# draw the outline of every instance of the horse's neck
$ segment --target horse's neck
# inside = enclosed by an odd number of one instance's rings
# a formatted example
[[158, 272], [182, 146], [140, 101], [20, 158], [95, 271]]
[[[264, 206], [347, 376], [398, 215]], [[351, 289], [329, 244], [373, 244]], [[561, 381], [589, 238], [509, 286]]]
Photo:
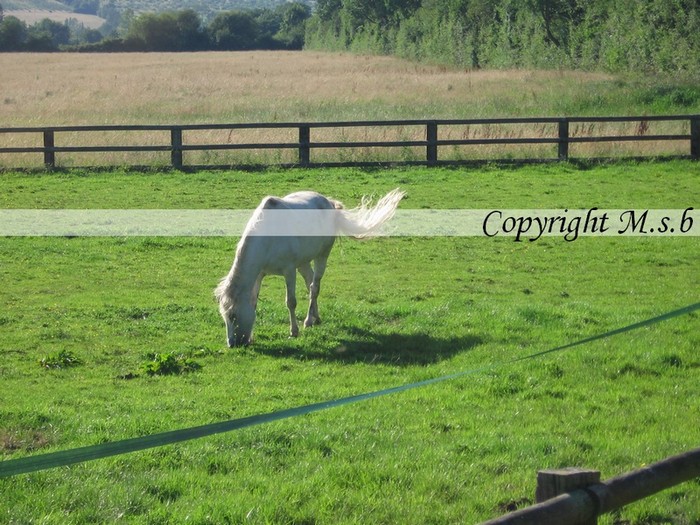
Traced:
[[229, 293], [236, 299], [246, 296], [250, 296], [254, 288], [262, 270], [257, 243], [258, 238], [252, 237], [244, 237], [237, 249], [234, 261], [229, 277]]

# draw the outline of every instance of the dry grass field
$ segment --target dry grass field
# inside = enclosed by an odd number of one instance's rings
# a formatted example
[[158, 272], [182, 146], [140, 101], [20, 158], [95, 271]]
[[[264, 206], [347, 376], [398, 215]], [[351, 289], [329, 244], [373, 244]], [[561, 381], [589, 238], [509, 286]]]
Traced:
[[409, 118], [458, 118], [537, 113], [557, 91], [601, 89], [611, 78], [604, 75], [573, 72], [487, 71], [468, 72], [420, 65], [388, 57], [367, 57], [343, 54], [276, 52], [226, 53], [211, 52], [171, 54], [0, 54], [0, 68], [3, 72], [2, 106], [1, 119], [5, 125], [132, 123], [177, 123], [251, 121], [343, 120]]
[[[634, 101], [640, 87], [633, 82], [600, 73], [561, 71], [465, 71], [413, 63], [390, 57], [376, 57], [310, 52], [267, 52], [223, 53], [211, 52], [171, 54], [0, 54], [2, 93], [0, 100], [0, 127], [32, 126], [326, 121], [496, 117], [601, 115], [651, 112], [648, 100]], [[340, 141], [361, 140], [424, 140], [423, 128], [360, 130], [344, 128], [313, 136], [312, 140]], [[263, 132], [194, 134], [184, 138], [190, 143], [294, 141], [294, 130], [268, 130]], [[168, 144], [162, 134], [126, 138], [113, 133], [108, 136], [61, 136], [59, 145]], [[282, 163], [293, 159], [295, 151], [275, 153], [268, 151], [247, 152], [233, 160], [220, 153], [202, 153], [190, 160], [201, 163], [262, 161]], [[452, 157], [505, 157], [519, 154], [512, 146], [485, 146], [451, 152]], [[489, 138], [504, 132], [491, 126], [474, 126], [441, 132], [440, 138]], [[80, 155], [62, 156], [61, 165], [84, 165], [92, 162], [118, 164], [133, 160], [134, 154], [112, 154], [96, 160]], [[508, 128], [509, 137], [556, 137], [555, 126], [538, 126]], [[0, 135], [0, 147], [35, 146], [40, 138], [36, 135]], [[687, 153], [687, 146], [649, 143], [642, 145], [648, 153]], [[0, 167], [40, 161], [35, 153], [24, 159], [0, 155]], [[627, 145], [604, 144], [599, 154], [629, 154]], [[167, 163], [166, 155], [158, 153], [143, 154], [143, 163]], [[424, 153], [407, 148], [399, 152], [403, 161]], [[534, 148], [534, 155], [551, 155], [554, 147]], [[656, 132], [688, 133], [680, 123], [680, 129], [646, 130]], [[633, 125], [613, 133], [635, 134]], [[374, 153], [396, 158], [397, 151]], [[334, 156], [338, 152], [324, 151], [318, 155]], [[367, 155], [361, 151], [345, 155]]]
[[32, 25], [37, 23], [44, 19], [49, 19], [55, 22], [63, 23], [69, 20], [73, 19], [82, 24], [87, 28], [96, 29], [103, 25], [106, 20], [95, 15], [84, 14], [61, 10], [35, 9], [28, 9], [26, 10], [9, 10], [4, 12], [5, 16], [13, 16], [26, 23]]

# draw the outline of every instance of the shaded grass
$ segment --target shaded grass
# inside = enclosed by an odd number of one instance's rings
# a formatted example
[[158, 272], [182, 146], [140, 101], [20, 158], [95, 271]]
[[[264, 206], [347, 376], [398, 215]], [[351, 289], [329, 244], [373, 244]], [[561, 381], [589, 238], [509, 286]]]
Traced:
[[[324, 323], [289, 341], [282, 279], [264, 281], [254, 346], [233, 350], [225, 348], [223, 327], [210, 294], [231, 263], [235, 238], [0, 238], [0, 318], [0, 455], [7, 458], [104, 442], [255, 414], [366, 392], [502, 362], [628, 324], [698, 301], [697, 238], [585, 238], [569, 243], [555, 237], [520, 244], [504, 238], [388, 238], [359, 243], [342, 239], [333, 250], [320, 301]], [[83, 523], [87, 522], [300, 523], [473, 523], [532, 502], [536, 469], [581, 466], [601, 469], [604, 479], [697, 445], [698, 316], [692, 315], [546, 357], [381, 399], [196, 441], [0, 481], [3, 519], [9, 522]], [[4, 175], [1, 207], [252, 207], [265, 195], [312, 187], [354, 204], [360, 195], [400, 186], [409, 192], [402, 208], [688, 207], [698, 201], [697, 166], [689, 161], [660, 164], [624, 164], [580, 170], [571, 166], [510, 169], [361, 171], [333, 170], [249, 173]], [[698, 484], [686, 483], [600, 521], [692, 523], [700, 519]], [[202, 369], [186, 375], [149, 377], [138, 373], [146, 357], [155, 352], [194, 356]], [[85, 364], [71, 369], [45, 370], [35, 365], [39, 357], [63, 350], [75, 353]]]

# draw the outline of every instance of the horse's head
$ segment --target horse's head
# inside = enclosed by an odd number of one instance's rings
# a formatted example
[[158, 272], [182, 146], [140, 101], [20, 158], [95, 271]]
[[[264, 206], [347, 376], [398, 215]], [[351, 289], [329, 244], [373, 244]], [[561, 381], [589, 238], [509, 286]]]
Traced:
[[240, 300], [239, 294], [235, 293], [231, 279], [228, 277], [223, 279], [215, 291], [215, 296], [219, 304], [219, 310], [221, 315], [225, 322], [227, 334], [227, 342], [229, 347], [248, 345], [252, 342], [252, 332], [256, 317], [255, 304], [246, 300]]
[[256, 315], [255, 308], [245, 303], [225, 309], [220, 307], [220, 311], [225, 323], [227, 332], [227, 342], [229, 347], [242, 346], [249, 345], [252, 341], [252, 333]]

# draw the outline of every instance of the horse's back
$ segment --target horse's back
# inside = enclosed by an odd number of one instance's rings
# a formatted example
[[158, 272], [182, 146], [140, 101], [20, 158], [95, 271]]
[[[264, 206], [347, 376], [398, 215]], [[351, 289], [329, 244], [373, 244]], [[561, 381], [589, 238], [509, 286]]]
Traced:
[[305, 209], [314, 210], [312, 209], [327, 210], [340, 209], [343, 207], [340, 202], [330, 199], [314, 191], [301, 191], [289, 194], [284, 197], [277, 197], [269, 196], [264, 198], [260, 207], [263, 209]]
[[[279, 274], [319, 258], [327, 257], [335, 241], [336, 231], [334, 214], [327, 211], [343, 208], [341, 204], [313, 191], [301, 191], [282, 197], [269, 196], [264, 198], [251, 219], [241, 241], [241, 249], [245, 246], [250, 254], [255, 253], [256, 262], [266, 274]], [[292, 213], [284, 213], [288, 209]], [[303, 213], [296, 213], [297, 209]]]

